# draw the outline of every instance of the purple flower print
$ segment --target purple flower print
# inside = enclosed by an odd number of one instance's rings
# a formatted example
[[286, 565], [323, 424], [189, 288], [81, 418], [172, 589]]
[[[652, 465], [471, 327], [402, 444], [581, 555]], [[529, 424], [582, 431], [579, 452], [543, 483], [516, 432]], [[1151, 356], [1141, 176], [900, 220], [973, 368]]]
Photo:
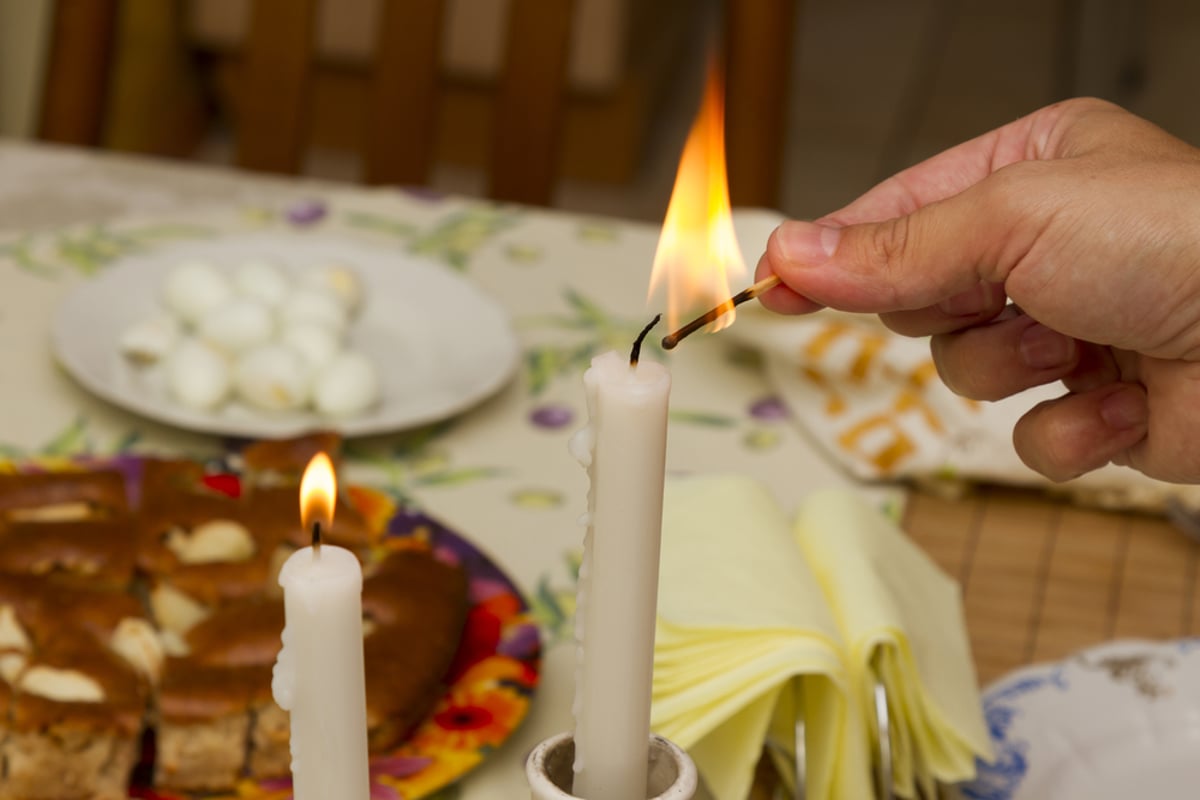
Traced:
[[508, 631], [497, 647], [497, 652], [502, 655], [522, 660], [532, 658], [540, 652], [540, 636], [537, 627], [532, 624], [521, 624]]
[[750, 416], [761, 421], [777, 421], [789, 418], [791, 414], [790, 410], [779, 396], [768, 396], [760, 399], [751, 404], [749, 411]]
[[574, 412], [567, 406], [555, 404], [546, 404], [533, 409], [529, 415], [530, 422], [537, 427], [548, 429], [558, 429], [571, 424], [574, 419]]
[[[396, 778], [403, 778], [417, 773], [432, 763], [432, 759], [427, 757], [411, 757], [395, 756], [389, 757], [372, 758], [369, 766], [370, 780], [370, 800], [404, 800], [403, 795], [393, 788], [378, 782], [376, 778], [381, 774]], [[292, 787], [292, 778], [289, 776], [280, 778], [264, 780], [258, 785], [261, 789], [271, 792], [284, 792]]]
[[324, 218], [329, 213], [326, 205], [322, 200], [310, 199], [297, 202], [288, 207], [285, 213], [285, 217], [291, 224], [302, 227], [314, 224]]

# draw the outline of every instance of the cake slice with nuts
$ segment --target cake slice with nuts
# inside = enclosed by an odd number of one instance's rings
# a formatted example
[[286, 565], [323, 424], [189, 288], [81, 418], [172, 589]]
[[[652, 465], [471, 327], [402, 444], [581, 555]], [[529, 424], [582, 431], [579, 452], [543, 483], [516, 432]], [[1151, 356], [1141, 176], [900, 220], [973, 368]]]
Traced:
[[135, 545], [132, 518], [122, 515], [103, 518], [31, 522], [27, 521], [11, 522], [0, 527], [0, 572], [37, 575], [70, 577], [94, 585], [117, 589], [128, 588], [134, 573]]
[[245, 773], [247, 744], [252, 720], [250, 709], [254, 698], [260, 695], [264, 686], [270, 687], [271, 667], [262, 665], [237, 667], [207, 665], [190, 658], [171, 658], [167, 661], [158, 701], [157, 743], [154, 778], [155, 786], [182, 791], [215, 791], [232, 788]]
[[127, 514], [128, 502], [124, 481], [120, 473], [113, 471], [90, 471], [84, 472], [41, 473], [0, 473], [0, 524], [19, 521], [52, 521], [90, 519]]
[[36, 652], [9, 688], [11, 694], [7, 730], [3, 745], [7, 767], [0, 782], [0, 796], [28, 800], [71, 800], [75, 799], [122, 800], [126, 797], [130, 777], [138, 758], [147, 696], [146, 687], [128, 663], [107, 648], [83, 638]]
[[245, 774], [279, 776], [288, 771], [286, 714], [281, 749], [277, 718], [264, 719], [260, 730], [260, 714], [270, 715], [272, 666], [279, 649], [284, 617], [281, 599], [258, 597], [231, 601], [195, 621], [183, 634], [181, 654], [168, 660], [159, 699], [158, 736], [155, 784], [183, 791], [207, 791], [227, 789]]
[[136, 600], [127, 593], [85, 588], [35, 576], [0, 575], [0, 674], [4, 707], [2, 746], [7, 767], [0, 775], [0, 797], [32, 800], [125, 799], [130, 775], [137, 761], [150, 690], [161, 674], [163, 659], [157, 638]]

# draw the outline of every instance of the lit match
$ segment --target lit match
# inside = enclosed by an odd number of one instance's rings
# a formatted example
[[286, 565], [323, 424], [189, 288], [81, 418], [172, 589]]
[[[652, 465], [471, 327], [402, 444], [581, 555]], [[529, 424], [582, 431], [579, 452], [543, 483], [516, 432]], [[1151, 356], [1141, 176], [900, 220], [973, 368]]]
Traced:
[[778, 285], [781, 281], [777, 275], [771, 275], [740, 292], [673, 332], [663, 337], [661, 344], [664, 349], [669, 350], [674, 348], [685, 338], [696, 331], [715, 321], [742, 303], [757, 297]]

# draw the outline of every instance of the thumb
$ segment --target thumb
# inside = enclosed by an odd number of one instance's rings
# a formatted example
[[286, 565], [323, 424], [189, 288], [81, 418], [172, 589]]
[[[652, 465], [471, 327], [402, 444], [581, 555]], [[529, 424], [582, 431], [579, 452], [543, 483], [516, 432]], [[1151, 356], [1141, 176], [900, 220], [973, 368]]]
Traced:
[[846, 311], [879, 313], [925, 308], [977, 286], [982, 281], [1001, 284], [1032, 243], [1032, 237], [1022, 237], [1011, 220], [1017, 217], [1007, 204], [993, 202], [981, 183], [963, 193], [922, 208], [908, 215], [883, 221], [838, 227], [830, 222], [816, 223], [797, 221], [785, 221], [770, 235], [759, 276], [773, 271], [793, 291], [817, 303]]

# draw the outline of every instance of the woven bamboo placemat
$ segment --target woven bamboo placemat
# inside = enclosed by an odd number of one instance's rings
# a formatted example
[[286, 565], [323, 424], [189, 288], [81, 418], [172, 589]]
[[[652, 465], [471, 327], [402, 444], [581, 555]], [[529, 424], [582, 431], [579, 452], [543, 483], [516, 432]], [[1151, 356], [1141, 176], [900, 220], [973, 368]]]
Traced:
[[917, 491], [910, 494], [903, 527], [943, 569], [958, 579], [964, 588], [965, 612], [979, 679], [983, 686], [1022, 665], [1059, 659], [1087, 646], [1116, 638], [1171, 638], [1200, 633], [1200, 593], [1196, 592], [1200, 547], [1164, 519], [1141, 514], [1082, 509], [1039, 493], [997, 488], [980, 488], [961, 498], [948, 499]]

